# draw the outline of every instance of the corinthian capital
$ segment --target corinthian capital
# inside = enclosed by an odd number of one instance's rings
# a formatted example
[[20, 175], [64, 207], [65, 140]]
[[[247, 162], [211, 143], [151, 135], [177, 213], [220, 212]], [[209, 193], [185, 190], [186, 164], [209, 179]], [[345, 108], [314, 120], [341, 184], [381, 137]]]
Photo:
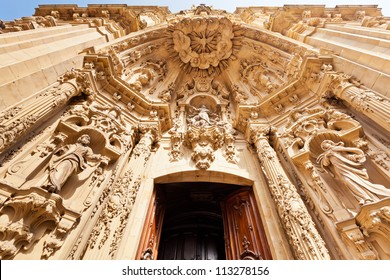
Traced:
[[151, 143], [154, 143], [158, 141], [160, 137], [159, 134], [159, 129], [157, 125], [151, 124], [143, 124], [139, 126], [139, 134], [141, 139], [145, 137], [149, 138], [151, 139]]
[[263, 139], [269, 141], [269, 136], [275, 132], [276, 132], [276, 128], [267, 124], [250, 124], [247, 129], [246, 136], [248, 142], [252, 144], [256, 143], [258, 141]]
[[351, 76], [344, 74], [340, 74], [336, 73], [338, 74], [331, 74], [330, 78], [331, 78], [330, 82], [329, 87], [334, 94], [335, 96], [339, 97], [344, 90], [352, 86], [354, 86], [350, 81]]
[[72, 70], [68, 71], [60, 77], [58, 78], [58, 82], [61, 84], [66, 83], [66, 82], [71, 84], [75, 86], [76, 87], [78, 92], [82, 92], [86, 94], [87, 95], [92, 95], [94, 91], [93, 88], [92, 83], [92, 79], [88, 72], [84, 72], [76, 69], [70, 69]]

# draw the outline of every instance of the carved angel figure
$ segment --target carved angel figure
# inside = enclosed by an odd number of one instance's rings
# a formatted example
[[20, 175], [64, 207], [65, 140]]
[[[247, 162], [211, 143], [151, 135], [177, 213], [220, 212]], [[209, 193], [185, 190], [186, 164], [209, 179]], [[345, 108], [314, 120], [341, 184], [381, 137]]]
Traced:
[[335, 178], [340, 179], [358, 201], [361, 206], [369, 202], [377, 201], [380, 199], [375, 195], [390, 196], [390, 189], [378, 184], [371, 183], [367, 172], [363, 165], [366, 159], [364, 153], [361, 149], [352, 147], [345, 147], [343, 142], [334, 143], [332, 140], [324, 140], [321, 145], [324, 152], [318, 156], [317, 161], [326, 172], [330, 172]]
[[99, 154], [94, 154], [91, 148], [89, 147], [90, 143], [90, 138], [86, 133], [78, 138], [76, 144], [69, 144], [59, 148], [54, 153], [50, 161], [49, 166], [49, 182], [42, 187], [46, 189], [51, 192], [59, 192], [71, 175], [78, 173], [85, 169], [91, 164], [87, 161], [95, 161], [96, 165], [103, 160], [106, 161], [107, 159]]
[[195, 126], [203, 127], [204, 126], [210, 126], [216, 123], [218, 116], [210, 111], [205, 105], [201, 105], [201, 107], [200, 108], [196, 108], [192, 106], [189, 107], [190, 111], [190, 114], [188, 120], [189, 123]]

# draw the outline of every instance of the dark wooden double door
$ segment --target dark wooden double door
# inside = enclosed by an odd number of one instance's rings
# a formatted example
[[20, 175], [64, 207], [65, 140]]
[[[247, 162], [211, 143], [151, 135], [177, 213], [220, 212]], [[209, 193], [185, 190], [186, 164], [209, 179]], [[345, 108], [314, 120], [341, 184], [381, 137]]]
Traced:
[[157, 185], [150, 204], [147, 219], [137, 255], [137, 259], [186, 260], [212, 260], [235, 259], [271, 259], [268, 243], [265, 236], [263, 227], [251, 188], [212, 183], [195, 182], [197, 183], [188, 183]]

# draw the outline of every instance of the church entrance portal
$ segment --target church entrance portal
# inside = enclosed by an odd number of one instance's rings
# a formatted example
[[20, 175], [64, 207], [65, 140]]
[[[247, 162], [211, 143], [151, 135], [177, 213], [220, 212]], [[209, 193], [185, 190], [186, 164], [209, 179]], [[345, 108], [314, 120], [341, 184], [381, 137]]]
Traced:
[[137, 259], [186, 260], [212, 260], [235, 259], [271, 259], [271, 256], [251, 187], [244, 187], [235, 185], [205, 182], [183, 182], [179, 183], [157, 184], [155, 188], [137, 255]]

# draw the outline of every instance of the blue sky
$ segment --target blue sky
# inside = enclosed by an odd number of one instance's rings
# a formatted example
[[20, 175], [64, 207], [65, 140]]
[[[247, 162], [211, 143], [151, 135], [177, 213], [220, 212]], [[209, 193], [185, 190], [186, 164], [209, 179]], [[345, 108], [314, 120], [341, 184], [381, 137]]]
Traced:
[[215, 8], [223, 9], [229, 11], [234, 11], [236, 7], [261, 6], [282, 6], [285, 4], [325, 4], [329, 7], [333, 7], [336, 5], [351, 5], [374, 4], [378, 4], [382, 9], [383, 14], [390, 17], [390, 0], [384, 0], [323, 0], [274, 0], [270, 1], [258, 0], [242, 0], [238, 1], [216, 0], [187, 1], [181, 0], [118, 0], [114, 1], [106, 0], [94, 0], [90, 1], [82, 0], [73, 0], [69, 1], [63, 0], [5, 0], [0, 8], [0, 19], [5, 20], [11, 20], [25, 16], [30, 16], [34, 14], [34, 8], [41, 4], [77, 4], [80, 6], [85, 6], [88, 4], [113, 4], [115, 3], [131, 5], [149, 5], [168, 6], [172, 12], [177, 12], [184, 9], [189, 9], [193, 4], [197, 5], [203, 3], [213, 6]]

